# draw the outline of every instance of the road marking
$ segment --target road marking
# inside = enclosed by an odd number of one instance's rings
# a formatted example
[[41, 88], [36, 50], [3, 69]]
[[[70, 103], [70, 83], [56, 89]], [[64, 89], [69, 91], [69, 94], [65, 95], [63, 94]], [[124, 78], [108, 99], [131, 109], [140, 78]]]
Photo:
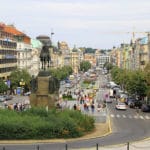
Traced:
[[134, 116], [135, 119], [138, 119], [138, 116]]
[[142, 116], [139, 117], [142, 119], [144, 119], [144, 117]]
[[114, 116], [115, 118], [114, 114], [109, 115], [113, 118]]
[[145, 116], [146, 119], [150, 119], [150, 117], [149, 116]]
[[120, 118], [120, 115], [118, 114], [115, 116], [118, 118]]
[[110, 114], [111, 119], [112, 118], [116, 118], [114, 117], [118, 118], [122, 118], [120, 117], [125, 118], [133, 119], [131, 118], [138, 119], [145, 119], [149, 120], [150, 118], [150, 116], [146, 115], [146, 116], [139, 115], [141, 116], [137, 115], [133, 115], [135, 116], [129, 115], [127, 116], [123, 114], [124, 115], [116, 114]]
[[126, 115], [123, 115], [123, 118], [127, 118]]

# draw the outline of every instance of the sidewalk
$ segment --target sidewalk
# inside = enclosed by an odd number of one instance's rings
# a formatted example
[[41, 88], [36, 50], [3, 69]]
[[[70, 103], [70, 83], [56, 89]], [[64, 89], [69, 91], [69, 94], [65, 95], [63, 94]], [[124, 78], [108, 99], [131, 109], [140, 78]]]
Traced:
[[88, 150], [86, 149], [91, 150], [149, 150], [150, 148], [150, 138], [140, 141], [138, 141], [130, 143], [120, 144], [116, 145], [104, 146], [95, 145], [95, 147], [89, 148], [74, 149], [69, 149], [72, 150]]

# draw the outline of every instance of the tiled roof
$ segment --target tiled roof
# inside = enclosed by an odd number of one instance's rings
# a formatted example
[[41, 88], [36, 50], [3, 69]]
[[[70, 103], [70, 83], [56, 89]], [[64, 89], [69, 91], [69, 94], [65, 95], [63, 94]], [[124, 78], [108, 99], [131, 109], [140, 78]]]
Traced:
[[16, 27], [6, 25], [5, 24], [4, 31], [10, 33], [14, 35], [26, 35], [15, 28]]

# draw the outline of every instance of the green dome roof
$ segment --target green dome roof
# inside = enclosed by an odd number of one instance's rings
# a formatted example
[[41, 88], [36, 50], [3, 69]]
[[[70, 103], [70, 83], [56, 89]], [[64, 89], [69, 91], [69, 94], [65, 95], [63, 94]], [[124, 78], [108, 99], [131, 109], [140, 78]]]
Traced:
[[31, 43], [33, 48], [42, 48], [42, 44], [39, 40], [33, 39], [31, 39]]

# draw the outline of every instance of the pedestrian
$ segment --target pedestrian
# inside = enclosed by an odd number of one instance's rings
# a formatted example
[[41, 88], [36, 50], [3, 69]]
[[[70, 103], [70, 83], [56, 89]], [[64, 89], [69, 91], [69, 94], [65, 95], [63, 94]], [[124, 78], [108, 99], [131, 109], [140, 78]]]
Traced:
[[6, 99], [4, 102], [4, 108], [8, 108], [8, 105]]
[[76, 104], [74, 104], [73, 109], [76, 110], [77, 110], [77, 108]]
[[91, 104], [91, 109], [92, 113], [94, 113], [95, 107], [94, 103]]
[[99, 113], [102, 107], [100, 103], [99, 102], [97, 106], [97, 110]]

